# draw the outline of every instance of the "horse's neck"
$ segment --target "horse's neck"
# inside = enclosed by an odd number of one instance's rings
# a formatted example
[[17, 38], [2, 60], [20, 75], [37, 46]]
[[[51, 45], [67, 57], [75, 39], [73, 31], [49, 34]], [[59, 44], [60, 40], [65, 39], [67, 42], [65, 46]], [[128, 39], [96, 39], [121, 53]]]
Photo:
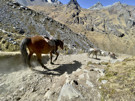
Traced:
[[56, 46], [55, 40], [49, 40], [48, 43], [50, 46]]

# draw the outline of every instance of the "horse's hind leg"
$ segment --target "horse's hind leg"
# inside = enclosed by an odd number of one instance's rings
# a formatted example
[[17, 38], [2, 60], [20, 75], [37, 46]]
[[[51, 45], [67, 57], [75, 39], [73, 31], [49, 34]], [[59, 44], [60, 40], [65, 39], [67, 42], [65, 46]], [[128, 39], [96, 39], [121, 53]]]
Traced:
[[90, 58], [92, 52], [89, 52], [88, 54]]
[[92, 52], [92, 58], [94, 58], [95, 52]]
[[33, 54], [31, 51], [30, 54], [28, 56], [28, 65], [30, 69], [32, 69], [31, 66], [30, 61], [31, 57]]
[[45, 65], [44, 67], [44, 63], [43, 65], [41, 58], [41, 54], [36, 54], [37, 56], [37, 60], [43, 68], [49, 70]]

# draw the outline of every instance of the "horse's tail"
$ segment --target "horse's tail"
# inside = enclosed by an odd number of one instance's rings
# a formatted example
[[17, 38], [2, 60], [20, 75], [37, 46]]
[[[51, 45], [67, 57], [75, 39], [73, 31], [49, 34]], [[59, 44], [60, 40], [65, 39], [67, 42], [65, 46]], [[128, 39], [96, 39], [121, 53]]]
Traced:
[[28, 64], [28, 53], [26, 48], [27, 48], [28, 43], [32, 42], [31, 41], [31, 39], [30, 38], [26, 38], [24, 39], [23, 39], [20, 45], [20, 49], [23, 60], [25, 64]]

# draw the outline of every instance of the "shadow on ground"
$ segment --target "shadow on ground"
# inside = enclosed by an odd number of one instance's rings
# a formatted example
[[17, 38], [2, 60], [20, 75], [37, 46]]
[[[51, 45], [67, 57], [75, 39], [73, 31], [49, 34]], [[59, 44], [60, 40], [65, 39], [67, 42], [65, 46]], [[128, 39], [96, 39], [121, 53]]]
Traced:
[[[65, 73], [66, 72], [68, 73], [66, 74], [71, 74], [72, 72], [77, 70], [77, 69], [81, 67], [82, 64], [81, 63], [77, 61], [73, 61], [72, 65], [71, 63], [67, 64], [63, 64], [54, 69], [52, 69], [49, 71], [42, 71], [34, 69], [32, 70], [34, 71], [41, 74], [52, 75], [61, 75]], [[58, 73], [53, 73], [56, 72]]]

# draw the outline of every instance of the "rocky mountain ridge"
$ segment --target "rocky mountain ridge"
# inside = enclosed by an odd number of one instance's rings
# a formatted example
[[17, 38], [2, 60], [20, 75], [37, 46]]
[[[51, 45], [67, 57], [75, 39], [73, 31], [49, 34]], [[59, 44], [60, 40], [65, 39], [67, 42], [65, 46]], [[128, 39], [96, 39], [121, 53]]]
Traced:
[[70, 6], [75, 6], [75, 10], [76, 9], [80, 8], [80, 6], [78, 2], [76, 1], [78, 0], [70, 0], [68, 4], [66, 5], [68, 6], [72, 7]]
[[[106, 9], [111, 7], [115, 7], [124, 6], [125, 7], [130, 6], [131, 8], [131, 6], [126, 4], [122, 4], [121, 2], [116, 2], [111, 5], [105, 6], [103, 6], [103, 4], [99, 2], [98, 2], [92, 6], [89, 8], [87, 8], [92, 10], [93, 8], [93, 10], [96, 9]], [[132, 6], [132, 7], [133, 7], [134, 6]]]
[[60, 1], [56, 0], [12, 0], [19, 3], [24, 6], [37, 5], [41, 5], [50, 4], [54, 4], [59, 5], [57, 4], [62, 4]]

